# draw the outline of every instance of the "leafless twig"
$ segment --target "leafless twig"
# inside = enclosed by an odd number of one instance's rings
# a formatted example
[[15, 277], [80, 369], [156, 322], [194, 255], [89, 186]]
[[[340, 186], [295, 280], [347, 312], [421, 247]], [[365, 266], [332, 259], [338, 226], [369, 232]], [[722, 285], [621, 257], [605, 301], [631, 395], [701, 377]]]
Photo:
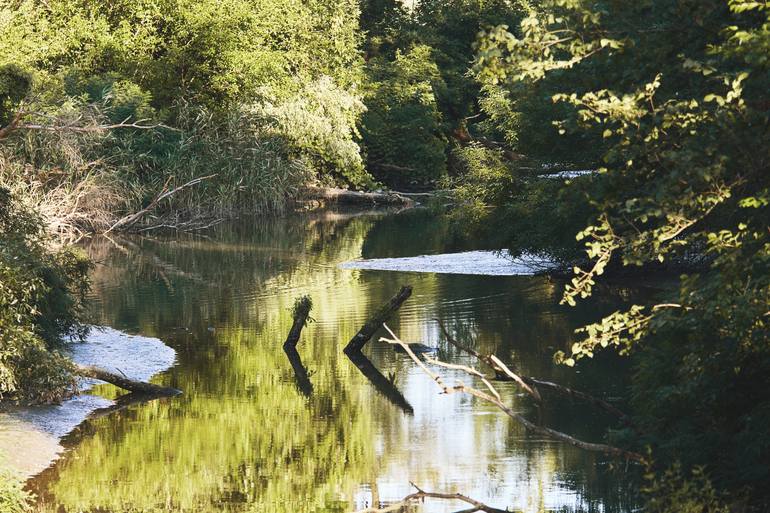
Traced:
[[535, 397], [533, 393], [528, 391], [528, 387], [537, 395], [536, 400], [542, 402], [538, 387], [545, 388], [557, 393], [586, 402], [615, 416], [624, 424], [635, 429], [630, 417], [612, 404], [583, 392], [552, 382], [525, 376], [519, 376], [514, 373], [495, 355], [483, 355], [472, 348], [459, 342], [451, 336], [443, 323], [440, 319], [434, 319], [439, 325], [445, 337], [450, 344], [471, 355], [490, 366], [495, 373], [497, 379], [508, 380], [513, 380], [520, 384], [524, 383], [522, 387]]
[[[556, 430], [533, 423], [520, 414], [514, 411], [499, 399], [499, 393], [490, 394], [459, 382], [454, 386], [448, 386], [439, 375], [431, 371], [420, 358], [418, 358], [405, 342], [401, 341], [397, 335], [386, 325], [384, 326], [392, 338], [383, 337], [379, 340], [394, 344], [400, 345], [415, 363], [436, 382], [443, 392], [447, 394], [456, 392], [465, 393], [492, 403], [513, 419], [522, 425], [526, 430], [593, 452], [597, 452], [638, 462], [644, 462], [645, 458], [641, 454], [605, 444], [586, 442]], [[475, 369], [470, 375], [477, 376]], [[492, 387], [487, 380], [486, 386]], [[448, 367], [449, 363], [441, 366]], [[457, 367], [463, 370], [462, 366]]]
[[387, 513], [404, 511], [411, 503], [418, 501], [422, 501], [427, 498], [458, 501], [464, 502], [471, 505], [471, 508], [462, 510], [462, 513], [471, 513], [480, 511], [487, 513], [510, 513], [509, 511], [491, 507], [481, 502], [459, 493], [451, 493], [429, 492], [422, 489], [412, 482], [409, 482], [417, 491], [405, 497], [400, 501], [381, 508], [377, 508], [373, 507], [362, 510], [356, 513]]
[[168, 178], [160, 192], [146, 207], [137, 212], [125, 216], [117, 221], [108, 229], [103, 234], [109, 233], [117, 228], [127, 228], [139, 221], [143, 216], [152, 210], [163, 200], [171, 196], [181, 190], [200, 183], [205, 180], [217, 176], [217, 174], [213, 174], [201, 177], [198, 177], [172, 189], [169, 189], [169, 184], [174, 176]]

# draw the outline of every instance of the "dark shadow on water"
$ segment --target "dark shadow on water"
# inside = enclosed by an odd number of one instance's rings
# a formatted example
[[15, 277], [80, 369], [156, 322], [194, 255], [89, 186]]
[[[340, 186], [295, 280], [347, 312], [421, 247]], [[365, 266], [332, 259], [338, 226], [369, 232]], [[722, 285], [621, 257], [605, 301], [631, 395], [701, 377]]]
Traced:
[[390, 380], [381, 373], [363, 353], [358, 352], [356, 353], [345, 353], [350, 360], [366, 378], [370, 381], [377, 391], [389, 400], [393, 404], [411, 416], [414, 412], [413, 408], [406, 399]]
[[310, 381], [307, 369], [303, 364], [300, 356], [296, 349], [289, 345], [284, 345], [283, 349], [286, 354], [288, 359], [292, 366], [294, 372], [297, 385], [301, 393], [307, 397], [311, 396], [313, 392], [313, 386], [311, 381]]

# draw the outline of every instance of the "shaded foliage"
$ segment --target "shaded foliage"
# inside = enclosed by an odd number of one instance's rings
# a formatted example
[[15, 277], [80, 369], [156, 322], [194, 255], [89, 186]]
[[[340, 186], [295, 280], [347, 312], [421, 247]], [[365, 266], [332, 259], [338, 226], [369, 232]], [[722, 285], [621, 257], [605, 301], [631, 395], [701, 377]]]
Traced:
[[[537, 3], [518, 27], [498, 26], [481, 39], [476, 69], [486, 88], [508, 99], [487, 104], [497, 113], [516, 112], [516, 137], [506, 137], [517, 150], [527, 152], [534, 138], [560, 143], [553, 159], [598, 169], [589, 180], [574, 180], [564, 189], [584, 194], [585, 200], [567, 203], [567, 214], [588, 223], [575, 232], [591, 263], [577, 267], [562, 302], [571, 305], [591, 294], [600, 276], [612, 268], [692, 264], [677, 286], [662, 292], [658, 302], [630, 306], [581, 329], [571, 351], [557, 354], [557, 361], [572, 365], [608, 346], [632, 355], [636, 368], [633, 384], [635, 415], [646, 436], [627, 435], [626, 443], [651, 449], [653, 485], [648, 492], [649, 506], [654, 511], [722, 511], [725, 504], [762, 512], [770, 502], [766, 488], [770, 449], [761, 432], [768, 419], [767, 371], [770, 367], [767, 318], [770, 297], [768, 179], [770, 124], [768, 115], [770, 11], [765, 3], [736, 0], [690, 1], [602, 2], [546, 0]], [[542, 228], [540, 209], [528, 210], [526, 198], [492, 195], [481, 207], [493, 210], [489, 218], [503, 225], [512, 211]], [[543, 160], [543, 144], [533, 143], [531, 160]], [[511, 235], [508, 243], [516, 248], [523, 242]], [[510, 126], [500, 122], [499, 131], [511, 132]]]
[[26, 402], [55, 401], [73, 390], [74, 383], [69, 373], [69, 362], [58, 353], [64, 337], [76, 339], [84, 337], [88, 329], [82, 324], [84, 298], [88, 288], [87, 273], [90, 265], [86, 259], [72, 250], [53, 251], [48, 247], [44, 229], [39, 220], [32, 216], [4, 188], [0, 190], [0, 288], [0, 398], [11, 398]]

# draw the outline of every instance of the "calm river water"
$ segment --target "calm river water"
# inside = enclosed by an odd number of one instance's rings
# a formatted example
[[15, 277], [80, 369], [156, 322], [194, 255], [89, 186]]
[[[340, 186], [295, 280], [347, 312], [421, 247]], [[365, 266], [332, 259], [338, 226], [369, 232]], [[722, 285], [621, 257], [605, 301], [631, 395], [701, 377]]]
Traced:
[[[329, 214], [283, 219], [245, 219], [198, 234], [93, 241], [87, 249], [99, 263], [92, 278], [96, 322], [133, 333], [160, 338], [177, 351], [177, 364], [154, 380], [184, 390], [183, 396], [130, 406], [107, 416], [89, 419], [63, 440], [68, 452], [29, 484], [44, 511], [344, 512], [396, 500], [411, 492], [410, 480], [427, 490], [463, 493], [497, 507], [525, 511], [627, 511], [633, 509], [622, 465], [564, 444], [530, 435], [492, 406], [460, 394], [441, 395], [435, 384], [406, 358], [384, 343], [371, 341], [365, 350], [368, 359], [353, 364], [341, 350], [371, 312], [405, 284], [413, 285], [414, 293], [389, 325], [406, 340], [438, 347], [439, 357], [452, 362], [479, 365], [446, 345], [433, 318], [440, 317], [463, 339], [514, 364], [525, 374], [558, 381], [612, 399], [623, 391], [624, 363], [608, 359], [593, 361], [575, 370], [552, 365], [555, 350], [568, 347], [574, 328], [618, 306], [596, 303], [572, 309], [558, 305], [562, 284], [539, 276], [481, 276], [342, 269], [337, 264], [357, 258], [404, 257], [484, 248], [483, 241], [455, 242], [442, 219], [415, 209], [404, 213], [354, 216]], [[591, 441], [601, 441], [611, 420], [587, 407], [550, 397], [540, 413], [509, 384], [500, 384], [500, 392], [514, 409], [557, 429]], [[291, 305], [302, 293], [313, 296], [313, 322], [304, 330], [298, 350], [311, 382], [299, 381], [281, 347], [291, 324]], [[440, 512], [462, 509], [461, 503], [427, 502], [419, 511]], [[117, 390], [104, 384], [99, 391], [112, 398]], [[442, 372], [451, 383], [455, 372]]]

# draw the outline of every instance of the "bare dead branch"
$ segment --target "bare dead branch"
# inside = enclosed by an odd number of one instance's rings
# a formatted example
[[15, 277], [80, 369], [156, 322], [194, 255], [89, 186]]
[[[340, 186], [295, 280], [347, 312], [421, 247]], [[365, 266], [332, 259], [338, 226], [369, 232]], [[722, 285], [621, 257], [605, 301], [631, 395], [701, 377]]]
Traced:
[[205, 176], [196, 178], [170, 190], [168, 185], [174, 176], [168, 178], [160, 192], [146, 207], [135, 213], [127, 215], [120, 219], [104, 232], [104, 234], [109, 233], [117, 228], [126, 228], [131, 226], [141, 219], [146, 214], [155, 208], [161, 201], [186, 188], [200, 183], [205, 180], [217, 176], [217, 173]]
[[539, 387], [547, 388], [562, 395], [575, 399], [579, 399], [607, 412], [619, 418], [622, 423], [627, 425], [633, 428], [633, 424], [629, 416], [608, 402], [580, 391], [572, 389], [568, 387], [551, 382], [530, 377], [526, 377], [522, 379]]
[[494, 355], [490, 355], [490, 360], [494, 363], [508, 376], [533, 397], [538, 403], [542, 403], [542, 399], [539, 393], [535, 387], [531, 387], [520, 377], [512, 371], [500, 360]]
[[542, 397], [536, 389], [528, 384], [520, 377], [516, 374], [494, 355], [483, 355], [471, 348], [460, 343], [451, 336], [442, 321], [436, 318], [435, 320], [439, 325], [444, 336], [450, 344], [471, 355], [490, 366], [494, 371], [498, 379], [513, 380], [539, 403], [542, 403]]
[[429, 370], [425, 365], [412, 351], [406, 343], [402, 341], [385, 324], [385, 327], [392, 337], [391, 339], [381, 338], [385, 342], [400, 345], [415, 363], [447, 394], [455, 392], [465, 393], [492, 403], [514, 420], [521, 424], [527, 430], [563, 442], [588, 451], [597, 452], [638, 462], [644, 462], [645, 458], [641, 454], [605, 444], [586, 442], [556, 430], [535, 424], [510, 408], [499, 399], [499, 393], [490, 394], [466, 385], [461, 382], [452, 387], [447, 386], [439, 375]]
[[460, 501], [471, 505], [471, 508], [463, 510], [463, 513], [471, 513], [480, 511], [487, 513], [510, 513], [510, 511], [496, 508], [487, 505], [479, 501], [459, 493], [450, 493], [430, 492], [423, 490], [412, 482], [410, 483], [417, 491], [405, 497], [400, 501], [381, 508], [377, 508], [373, 507], [362, 510], [356, 513], [385, 513], [402, 511], [413, 502], [422, 501], [427, 498], [445, 500]]
[[111, 130], [128, 128], [150, 130], [161, 128], [173, 131], [180, 131], [179, 129], [160, 123], [149, 125], [141, 124], [141, 122], [147, 120], [141, 120], [137, 122], [128, 123], [124, 121], [119, 123], [109, 124], [102, 124], [81, 126], [72, 124], [62, 125], [24, 124], [18, 124], [13, 128], [16, 130], [32, 130], [54, 132], [96, 133]]
[[479, 378], [497, 399], [501, 399], [501, 398], [496, 390], [483, 374], [471, 367], [457, 364], [452, 364], [428, 357], [426, 357], [425, 361], [431, 364], [451, 369], [461, 370], [467, 373]]
[[[535, 391], [541, 397], [536, 387], [541, 387], [571, 398], [584, 401], [617, 417], [626, 426], [636, 429], [629, 416], [613, 405], [606, 401], [583, 392], [558, 384], [548, 381], [525, 376], [521, 377], [513, 373], [496, 355], [484, 355], [467, 346], [463, 345], [452, 337], [440, 319], [433, 319], [437, 321], [445, 337], [450, 344], [486, 363], [495, 371], [496, 379], [520, 381]], [[538, 402], [542, 402], [541, 398]]]

